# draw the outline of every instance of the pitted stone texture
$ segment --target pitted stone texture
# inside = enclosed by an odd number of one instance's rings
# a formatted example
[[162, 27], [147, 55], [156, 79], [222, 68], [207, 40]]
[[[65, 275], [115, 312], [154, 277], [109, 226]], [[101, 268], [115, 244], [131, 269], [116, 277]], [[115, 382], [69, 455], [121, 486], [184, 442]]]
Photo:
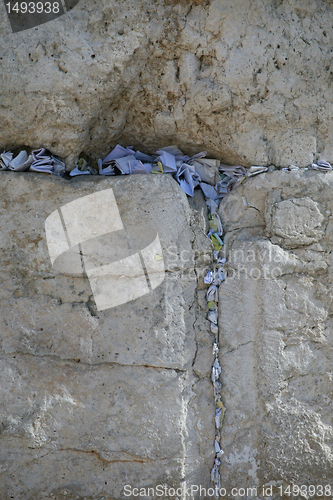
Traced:
[[320, 212], [316, 203], [308, 198], [300, 198], [298, 199], [293, 198], [275, 203], [272, 208], [271, 221], [266, 221], [273, 234], [281, 238], [274, 238], [275, 241], [279, 241], [283, 246], [292, 247], [297, 247], [319, 241], [323, 235], [321, 228], [324, 217]]
[[[146, 461], [163, 458], [182, 457], [182, 444], [180, 438], [182, 421], [178, 418], [182, 410], [182, 401], [181, 394], [183, 374], [171, 370], [157, 371], [152, 368], [136, 367], [79, 364], [73, 365], [56, 360], [41, 359], [34, 356], [18, 356], [1, 360], [2, 386], [2, 396], [5, 402], [1, 412], [2, 431], [6, 437], [20, 435], [29, 440], [33, 448], [56, 445], [61, 450], [75, 449], [83, 452], [95, 452], [105, 461], [130, 460]], [[167, 398], [174, 398], [172, 410], [166, 409], [160, 413], [160, 409]], [[131, 434], [124, 425], [124, 421], [132, 430]], [[25, 401], [27, 405], [17, 404], [20, 400]], [[92, 422], [95, 429], [92, 433]]]
[[[208, 322], [206, 320], [206, 337], [199, 340], [195, 324], [200, 313], [196, 290], [198, 277], [204, 274], [206, 256], [195, 246], [202, 233], [196, 213], [189, 205], [185, 194], [171, 176], [145, 176], [135, 175], [128, 177], [66, 180], [52, 176], [1, 172], [0, 177], [1, 207], [0, 230], [1, 303], [0, 338], [0, 499], [31, 500], [124, 498], [124, 486], [145, 487], [163, 484], [179, 487], [182, 481], [209, 485], [209, 472], [213, 462], [213, 447], [206, 444], [214, 442], [213, 398], [207, 387], [210, 367]], [[158, 232], [162, 246], [166, 275], [162, 284], [146, 295], [114, 308], [98, 311], [87, 278], [54, 270], [49, 259], [45, 234], [45, 220], [54, 210], [74, 200], [109, 188], [113, 190], [124, 227], [140, 225], [142, 231], [154, 229]], [[98, 216], [104, 217], [103, 205]], [[195, 386], [200, 375], [201, 386]]]
[[[220, 212], [223, 222], [227, 228], [228, 278], [220, 287], [220, 354], [224, 399], [227, 410], [222, 429], [222, 447], [225, 453], [221, 460], [221, 472], [226, 489], [238, 483], [244, 487], [261, 486], [273, 482], [273, 498], [280, 498], [277, 488], [278, 484], [328, 484], [333, 472], [332, 460], [333, 448], [333, 423], [331, 409], [333, 403], [331, 366], [333, 360], [332, 319], [332, 295], [331, 232], [327, 230], [331, 226], [333, 175], [307, 171], [289, 172], [274, 171], [246, 181], [221, 203]], [[239, 209], [232, 213], [232, 201]]]
[[66, 15], [36, 28], [13, 34], [6, 16], [4, 3], [0, 3], [0, 28], [2, 36], [0, 63], [1, 102], [0, 107], [1, 130], [0, 145], [4, 147], [44, 146], [65, 159], [71, 169], [80, 151], [84, 151], [95, 159], [104, 155], [118, 141], [151, 151], [163, 144], [179, 143], [188, 154], [201, 148], [231, 164], [309, 165], [315, 158], [333, 160], [331, 65], [333, 7], [329, 0], [241, 1], [221, 0], [182, 2], [151, 0], [140, 2], [123, 0], [116, 5], [106, 0], [80, 0], [77, 6]]

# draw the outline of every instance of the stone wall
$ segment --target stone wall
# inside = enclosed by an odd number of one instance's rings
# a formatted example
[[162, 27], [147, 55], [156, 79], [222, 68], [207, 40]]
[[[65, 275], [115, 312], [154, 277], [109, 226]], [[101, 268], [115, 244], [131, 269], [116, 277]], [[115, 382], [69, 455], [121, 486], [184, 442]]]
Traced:
[[[211, 247], [206, 237], [205, 204], [199, 192], [190, 204], [178, 185], [168, 176], [65, 180], [41, 175], [0, 173], [1, 364], [0, 407], [0, 500], [122, 499], [124, 484], [146, 487], [162, 484], [178, 486], [182, 481], [207, 486], [214, 457], [214, 403], [209, 374], [213, 359], [202, 275], [209, 265]], [[81, 0], [75, 8], [57, 20], [20, 33], [11, 33], [3, 1], [0, 5], [0, 121], [0, 148], [45, 147], [65, 160], [70, 169], [81, 151], [97, 160], [119, 141], [152, 153], [158, 146], [176, 143], [188, 154], [204, 150], [230, 164], [307, 165], [315, 159], [333, 160], [332, 111], [332, 34], [333, 8], [331, 0], [145, 1]], [[332, 173], [275, 171], [247, 181], [226, 197], [219, 210], [225, 227], [225, 248], [230, 274], [220, 289], [221, 362], [226, 413], [223, 429], [221, 470], [223, 487], [258, 487], [258, 499], [263, 485], [284, 486], [291, 484], [327, 484], [332, 476], [332, 365], [331, 308]], [[45, 220], [55, 209], [78, 198], [110, 188], [114, 191], [124, 225], [146, 225], [160, 235], [167, 274], [161, 286], [133, 302], [98, 312], [87, 278], [56, 271], [50, 264], [45, 237]]]
[[[210, 472], [214, 459], [214, 398], [210, 379], [213, 337], [209, 330], [203, 275], [210, 266], [211, 247], [206, 235], [205, 204], [200, 190], [189, 202], [179, 185], [169, 175], [63, 179], [39, 174], [0, 173], [1, 294], [0, 353], [1, 372], [0, 401], [0, 500], [44, 500], [124, 498], [124, 486], [148, 488], [161, 484], [178, 487], [184, 483], [210, 487]], [[220, 359], [226, 412], [222, 428], [221, 484], [228, 494], [235, 488], [257, 488], [256, 498], [263, 498], [262, 487], [272, 485], [274, 498], [280, 498], [278, 487], [290, 484], [328, 485], [332, 476], [333, 431], [332, 412], [332, 254], [333, 174], [310, 171], [287, 172], [273, 171], [245, 181], [224, 199], [219, 210], [224, 224], [228, 277], [220, 287]], [[87, 277], [52, 267], [45, 234], [45, 221], [54, 211], [73, 201], [112, 188], [124, 227], [141, 226], [142, 232], [157, 231], [163, 250], [165, 277], [161, 285], [129, 303], [98, 311]], [[102, 218], [106, 212], [97, 203], [96, 213]]]
[[222, 432], [225, 455], [222, 459], [221, 472], [225, 487], [258, 487], [258, 494], [262, 499], [262, 485], [273, 485], [274, 498], [281, 498], [278, 485], [330, 485], [333, 473], [332, 368], [333, 355], [332, 344], [332, 223], [333, 206], [332, 199], [333, 173], [322, 174], [311, 171], [285, 172], [274, 171], [247, 181], [224, 199], [219, 209], [226, 228], [225, 242], [228, 249], [228, 279], [220, 286], [220, 326], [222, 379], [227, 410]]
[[99, 0], [80, 0], [77, 6], [65, 16], [30, 30], [12, 34], [5, 12], [5, 4], [0, 3], [0, 82], [1, 90], [0, 117], [1, 123], [0, 146], [11, 148], [22, 146], [45, 147], [64, 158], [70, 168], [80, 152], [84, 151], [95, 159], [106, 153], [118, 141], [148, 150], [175, 142], [189, 152], [196, 152], [201, 148], [231, 164], [271, 164], [283, 166], [292, 163], [307, 165], [316, 157], [333, 160], [333, 139], [330, 125], [332, 117], [332, 33], [333, 9], [330, 0], [251, 0], [173, 1], [149, 0], [144, 2]]

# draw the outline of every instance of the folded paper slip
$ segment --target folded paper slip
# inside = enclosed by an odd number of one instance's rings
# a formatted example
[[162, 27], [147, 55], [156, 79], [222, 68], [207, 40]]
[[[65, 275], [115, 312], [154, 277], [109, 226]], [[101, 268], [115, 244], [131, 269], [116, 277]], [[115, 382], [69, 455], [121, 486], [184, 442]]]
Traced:
[[78, 163], [75, 169], [72, 170], [69, 175], [72, 177], [72, 176], [81, 175], [90, 175], [91, 173], [89, 169], [88, 171], [87, 161], [82, 158], [81, 158]]
[[9, 168], [14, 170], [16, 168], [20, 165], [25, 163], [27, 161], [28, 157], [28, 155], [26, 151], [21, 151], [16, 157], [9, 162], [8, 166]]
[[102, 162], [104, 164], [102, 165], [107, 164], [114, 160], [119, 159], [125, 157], [129, 155], [135, 155], [135, 151], [130, 147], [125, 148], [119, 145], [117, 145], [104, 159]]
[[329, 162], [328, 162], [324, 160], [320, 160], [318, 161], [317, 162], [318, 166], [323, 167], [325, 167], [329, 169], [332, 169], [332, 167]]
[[220, 160], [214, 159], [210, 159], [204, 158], [206, 159], [198, 158], [196, 161], [201, 164], [203, 165], [207, 165], [210, 167], [216, 168], [218, 169], [220, 165]]
[[249, 177], [262, 173], [266, 172], [268, 169], [267, 167], [259, 166], [251, 166], [247, 173], [246, 172], [247, 177]]
[[219, 268], [216, 273], [212, 282], [214, 286], [215, 285], [218, 286], [226, 279], [226, 275], [224, 269], [220, 268]]
[[167, 173], [171, 172], [172, 173], [177, 171], [177, 168], [175, 156], [174, 156], [166, 151], [162, 150], [157, 151], [157, 152], [160, 156], [156, 159], [161, 162], [163, 166], [164, 172]]
[[121, 174], [136, 174], [140, 173], [145, 174], [149, 172], [149, 167], [148, 170], [140, 160], [136, 159], [134, 155], [128, 155], [128, 156], [114, 160], [115, 167], [119, 170]]
[[213, 271], [211, 270], [209, 270], [204, 278], [204, 282], [207, 284], [208, 284], [212, 283], [213, 279]]
[[194, 160], [200, 159], [206, 156], [207, 152], [206, 151], [200, 152], [196, 154], [191, 157], [187, 155], [184, 154], [178, 147], [179, 146], [172, 145], [174, 146], [169, 146], [158, 149], [160, 150], [156, 153], [160, 154], [162, 150], [174, 156], [176, 160], [177, 166], [181, 166], [177, 164], [179, 163], [188, 163]]
[[238, 177], [242, 177], [246, 175], [246, 169], [242, 166], [233, 166], [222, 164], [221, 163], [219, 170], [221, 171], [219, 172], [225, 173], [233, 177], [235, 176]]
[[220, 445], [218, 441], [215, 438], [214, 446], [215, 452], [218, 453], [221, 451]]
[[217, 233], [220, 237], [221, 235], [222, 237], [223, 231], [222, 223], [220, 217], [216, 212], [215, 214], [211, 215], [211, 219], [209, 221], [209, 227], [212, 231]]
[[216, 404], [218, 404], [219, 403], [221, 398], [222, 384], [219, 382], [217, 381], [213, 383], [214, 393], [214, 397], [216, 401], [217, 399]]
[[204, 158], [207, 154], [207, 152], [205, 151], [201, 151], [203, 152], [200, 152], [194, 155], [190, 158], [191, 162], [193, 160], [198, 160]]
[[211, 240], [213, 244], [214, 251], [218, 251], [221, 250], [223, 243], [221, 239], [220, 238], [217, 233], [213, 233], [210, 237]]
[[72, 170], [69, 174], [71, 177], [81, 175], [90, 175], [90, 172], [87, 170], [81, 171], [77, 166], [76, 168]]
[[100, 158], [97, 163], [98, 163], [99, 173], [101, 175], [107, 176], [114, 175], [115, 175], [115, 171], [113, 167], [109, 165], [103, 169], [103, 162]]
[[141, 151], [136, 151], [134, 155], [137, 160], [139, 160], [144, 163], [152, 163], [155, 161], [156, 155], [150, 155], [143, 153], [139, 152]]
[[9, 164], [11, 161], [13, 157], [13, 154], [10, 152], [5, 152], [5, 151], [1, 154], [0, 159], [0, 165], [2, 169], [7, 169]]
[[216, 212], [219, 206], [213, 199], [208, 199], [206, 202], [206, 204], [211, 215], [214, 215]]
[[141, 160], [138, 160], [136, 164], [133, 166], [132, 167], [132, 174], [148, 174], [152, 172], [152, 164], [150, 163], [142, 163]]
[[53, 172], [53, 166], [51, 165], [38, 165], [32, 164], [29, 169], [29, 171], [43, 173], [47, 173], [52, 174]]
[[217, 429], [219, 429], [221, 427], [224, 414], [222, 408], [217, 408], [215, 412], [215, 424]]
[[143, 165], [145, 169], [147, 174], [153, 173], [152, 172], [152, 163], [143, 163]]
[[213, 365], [212, 370], [212, 372], [211, 376], [212, 382], [216, 382], [219, 378], [220, 375], [222, 371], [221, 367], [217, 358], [216, 358]]
[[215, 335], [219, 334], [218, 333], [218, 326], [215, 324], [211, 322], [210, 326], [211, 332]]
[[163, 166], [161, 162], [159, 160], [157, 163], [157, 166], [154, 166], [151, 171], [151, 173], [156, 174], [163, 174], [164, 172]]
[[216, 261], [218, 260], [219, 256], [219, 250], [215, 250], [214, 248], [213, 253], [213, 260]]
[[299, 167], [294, 165], [289, 165], [288, 167], [284, 167], [283, 166], [282, 171], [294, 171], [299, 170]]
[[121, 174], [131, 174], [131, 169], [138, 161], [135, 157], [134, 155], [127, 155], [127, 156], [119, 158], [114, 161], [115, 167], [119, 170]]
[[216, 190], [218, 195], [218, 198], [221, 199], [227, 194], [230, 192], [233, 186], [234, 185], [227, 185], [220, 183], [219, 182], [216, 186]]
[[44, 148], [40, 148], [40, 149], [32, 151], [32, 155], [34, 160], [30, 167], [30, 171], [45, 173], [49, 173], [52, 174], [53, 172], [53, 167], [54, 159], [50, 156], [46, 154], [45, 155], [46, 151]]
[[218, 316], [217, 311], [209, 311], [207, 318], [208, 320], [217, 325], [218, 321]]
[[[215, 464], [211, 472], [211, 479], [214, 484], [215, 484], [217, 492], [218, 491], [219, 491], [221, 487], [221, 477], [219, 471], [219, 464]], [[215, 498], [218, 498], [216, 494], [215, 493]]]
[[26, 152], [22, 151], [17, 157], [8, 164], [8, 169], [10, 170], [19, 172], [20, 171], [25, 171], [29, 169], [34, 160], [32, 155], [28, 156]]
[[185, 193], [192, 197], [194, 193], [194, 188], [200, 183], [200, 178], [193, 167], [187, 164], [183, 163], [181, 167], [178, 170], [175, 176], [176, 179], [179, 183]]
[[208, 301], [207, 304], [208, 309], [211, 310], [216, 310], [217, 308], [217, 306], [215, 302], [213, 301]]
[[220, 179], [220, 174], [218, 168], [215, 166], [211, 166], [207, 164], [203, 163], [202, 164], [203, 160], [195, 160], [190, 163], [194, 166], [196, 172], [200, 177], [201, 181], [211, 185], [214, 186]]
[[332, 166], [327, 162], [323, 160], [319, 160], [317, 163], [313, 163], [311, 164], [311, 168], [317, 170], [321, 170], [325, 171], [328, 170], [332, 170]]
[[200, 182], [200, 186], [202, 190], [204, 195], [206, 198], [214, 200], [214, 201], [218, 199], [218, 195], [216, 189], [212, 186], [206, 183], [202, 182]]
[[[216, 404], [217, 407], [216, 412], [216, 417], [217, 417], [218, 414], [219, 422], [219, 427], [217, 427], [217, 428], [221, 427], [224, 416], [226, 410], [222, 402], [223, 401], [217, 401]], [[218, 423], [216, 418], [216, 425]]]
[[217, 232], [218, 230], [218, 226], [217, 221], [215, 213], [211, 218], [208, 223], [209, 229], [213, 232]]
[[240, 182], [244, 177], [245, 176], [242, 177], [232, 176], [228, 174], [222, 174], [221, 180], [217, 183], [216, 187], [219, 197], [222, 197], [229, 192], [233, 187], [235, 185]]
[[[59, 176], [63, 176], [65, 172], [65, 164], [61, 161], [53, 157], [54, 162], [53, 165], [53, 169], [52, 174]], [[97, 171], [95, 169], [91, 169], [94, 170], [97, 175]]]
[[185, 156], [183, 152], [177, 147], [179, 146], [172, 145], [174, 146], [169, 146], [161, 148], [157, 152], [157, 154], [160, 154], [161, 151], [164, 151], [172, 155], [177, 159], [175, 160], [181, 159]]
[[216, 285], [211, 285], [208, 289], [206, 294], [206, 298], [207, 302], [213, 301], [218, 302], [218, 289]]
[[32, 151], [32, 155], [35, 163], [39, 165], [41, 165], [52, 164], [53, 162], [52, 157], [46, 154], [45, 155], [46, 151], [44, 148], [40, 148], [40, 149]]
[[88, 165], [86, 160], [82, 158], [80, 158], [78, 162], [77, 167], [80, 171], [87, 171], [88, 169]]
[[222, 449], [221, 449], [219, 444], [217, 440], [215, 440], [214, 447], [216, 455], [217, 458], [221, 458], [224, 453]]

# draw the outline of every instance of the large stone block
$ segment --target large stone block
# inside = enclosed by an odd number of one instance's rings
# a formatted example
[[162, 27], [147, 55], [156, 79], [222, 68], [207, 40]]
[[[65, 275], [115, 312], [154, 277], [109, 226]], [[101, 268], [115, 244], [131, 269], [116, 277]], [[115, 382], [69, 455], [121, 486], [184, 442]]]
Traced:
[[307, 166], [317, 157], [333, 161], [331, 61], [333, 9], [331, 0], [276, 1], [260, 0], [221, 0], [182, 2], [155, 0], [138, 1], [124, 0], [120, 4], [104, 0], [80, 0], [71, 11], [57, 19], [25, 31], [13, 34], [6, 13], [5, 2], [0, 3], [0, 30], [1, 34], [0, 79], [1, 90], [0, 117], [1, 122], [0, 147], [43, 146], [66, 159], [68, 166], [72, 167], [79, 153], [83, 150], [95, 159], [103, 155], [118, 141], [149, 149], [172, 143], [182, 145], [188, 153], [204, 149], [231, 164], [272, 164], [284, 166], [293, 163]]
[[222, 444], [225, 454], [221, 460], [221, 472], [224, 485], [227, 489], [257, 487], [257, 498], [263, 498], [262, 487], [271, 484], [274, 498], [281, 498], [279, 485], [315, 485], [320, 494], [320, 485], [330, 485], [333, 472], [332, 370], [332, 286], [331, 231], [333, 174], [307, 171], [287, 172], [274, 171], [246, 181], [221, 203], [220, 212], [227, 228], [228, 278], [220, 287], [220, 360], [222, 368], [223, 393], [227, 410], [222, 430]]
[[[198, 212], [192, 209], [179, 185], [168, 175], [66, 180], [47, 175], [1, 172], [0, 177], [1, 216], [0, 221], [0, 266], [1, 270], [0, 359], [0, 499], [30, 500], [114, 498], [123, 498], [125, 484], [135, 487], [154, 487], [159, 484], [180, 487], [183, 481], [209, 485], [209, 472], [213, 459], [213, 400], [209, 377], [211, 358], [206, 354], [209, 334], [207, 321], [205, 342], [199, 342], [194, 325], [199, 314], [199, 305], [196, 293], [197, 281], [206, 269], [205, 259], [210, 258], [211, 248], [206, 246], [207, 254], [196, 246], [201, 237]], [[117, 306], [99, 310], [86, 275], [51, 265], [45, 230], [45, 221], [53, 213], [65, 214], [64, 221], [73, 220], [67, 235], [77, 234], [77, 240], [88, 238], [95, 246], [82, 246], [79, 257], [86, 258], [85, 249], [89, 248], [89, 259], [98, 257], [103, 217], [120, 217], [124, 227], [140, 227], [136, 241], [129, 240], [123, 251], [136, 249], [148, 258], [141, 246], [147, 234], [158, 233], [163, 255], [151, 255], [164, 263], [165, 275], [162, 283], [141, 296]], [[121, 248], [102, 246], [103, 258], [121, 259]], [[112, 213], [104, 193], [111, 188], [120, 214]], [[62, 233], [58, 226], [53, 235]], [[114, 297], [119, 291], [110, 289]]]

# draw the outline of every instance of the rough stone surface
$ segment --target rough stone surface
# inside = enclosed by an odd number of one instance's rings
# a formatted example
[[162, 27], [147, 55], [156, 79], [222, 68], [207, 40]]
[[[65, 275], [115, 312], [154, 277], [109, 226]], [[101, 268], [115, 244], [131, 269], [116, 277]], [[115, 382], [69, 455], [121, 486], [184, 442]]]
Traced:
[[[214, 403], [210, 375], [213, 337], [208, 330], [206, 296], [203, 276], [210, 262], [212, 248], [206, 236], [205, 205], [199, 192], [190, 203], [172, 176], [137, 176], [110, 178], [77, 178], [71, 181], [47, 175], [0, 173], [0, 267], [1, 271], [0, 312], [0, 500], [88, 500], [124, 497], [124, 485], [146, 488], [162, 484], [179, 487], [183, 481], [208, 487], [214, 452]], [[275, 170], [245, 181], [224, 199], [219, 210], [224, 226], [228, 276], [220, 288], [220, 362], [222, 367], [223, 399], [227, 409], [223, 423], [221, 444], [224, 454], [221, 459], [222, 486], [230, 493], [232, 488], [258, 488], [255, 498], [263, 498], [262, 486], [273, 485], [273, 498], [280, 498], [278, 485], [328, 485], [333, 475], [332, 366], [332, 312], [333, 174], [311, 171], [283, 172]], [[54, 210], [74, 200], [112, 187], [124, 226], [137, 225], [158, 231], [162, 245], [166, 274], [164, 282], [152, 292], [129, 303], [98, 312], [87, 278], [52, 269], [45, 237], [45, 220]]]
[[80, 151], [84, 151], [95, 159], [106, 153], [118, 141], [151, 150], [162, 144], [178, 143], [188, 152], [197, 152], [201, 147], [230, 164], [308, 165], [315, 157], [333, 161], [332, 104], [332, 36], [333, 8], [331, 0], [239, 0], [176, 1], [149, 0], [142, 2], [123, 0], [114, 3], [107, 0], [82, 0], [67, 15], [33, 29], [13, 34], [6, 16], [4, 3], [0, 3], [0, 78], [1, 92], [0, 115], [1, 124], [0, 147], [44, 146], [65, 159], [71, 168]]
[[333, 173], [324, 174], [311, 171], [285, 172], [274, 171], [246, 181], [223, 200], [219, 211], [226, 228], [226, 251], [228, 255], [228, 279], [220, 286], [220, 327], [222, 376], [224, 399], [227, 410], [222, 430], [224, 454], [221, 465], [224, 487], [258, 487], [258, 497], [263, 498], [262, 485], [273, 484], [273, 498], [281, 498], [277, 486], [290, 484], [305, 485], [329, 485], [333, 475], [332, 365], [333, 358], [332, 329], [332, 255]]
[[[1, 313], [0, 318], [0, 500], [32, 500], [124, 498], [123, 486], [151, 487], [161, 484], [180, 486], [181, 481], [209, 486], [209, 472], [213, 462], [214, 412], [212, 388], [209, 379], [211, 361], [210, 354], [212, 340], [205, 317], [206, 303], [198, 297], [197, 288], [211, 256], [211, 247], [199, 224], [200, 212], [190, 207], [184, 193], [171, 176], [134, 176], [123, 178], [77, 179], [70, 181], [46, 175], [2, 172], [0, 176], [1, 217], [0, 224]], [[51, 267], [45, 236], [45, 219], [55, 210], [72, 200], [113, 187], [123, 225], [138, 225], [157, 230], [162, 244], [166, 273], [165, 281], [150, 293], [124, 305], [102, 311], [97, 311], [87, 278], [58, 272]]]

